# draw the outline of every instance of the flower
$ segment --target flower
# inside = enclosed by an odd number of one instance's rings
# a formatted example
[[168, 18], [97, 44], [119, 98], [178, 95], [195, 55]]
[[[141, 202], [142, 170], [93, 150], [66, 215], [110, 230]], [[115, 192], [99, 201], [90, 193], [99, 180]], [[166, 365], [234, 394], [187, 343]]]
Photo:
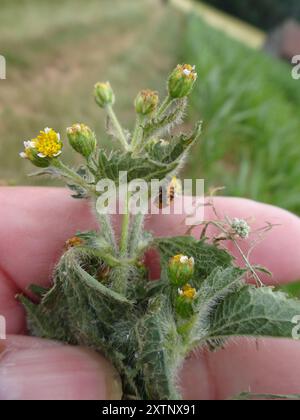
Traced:
[[109, 82], [103, 83], [104, 82], [99, 82], [95, 84], [94, 92], [95, 100], [98, 105], [102, 108], [104, 108], [109, 105], [113, 105], [115, 101], [115, 96], [113, 91]]
[[168, 89], [170, 97], [174, 98], [182, 98], [190, 94], [197, 78], [197, 74], [195, 71], [195, 67], [188, 64], [179, 65], [174, 69], [169, 78], [168, 85]]
[[181, 290], [179, 287], [178, 292], [179, 296], [183, 297], [187, 299], [193, 300], [195, 298], [196, 294], [196, 289], [191, 286], [190, 284], [187, 284], [183, 286]]
[[178, 289], [178, 293], [175, 299], [175, 310], [176, 312], [181, 318], [186, 319], [190, 318], [194, 313], [194, 307], [193, 302], [195, 298], [197, 295], [196, 289], [191, 286], [190, 284], [186, 284], [181, 288]]
[[168, 272], [169, 278], [172, 284], [177, 287], [180, 287], [184, 285], [193, 277], [194, 271], [194, 258], [190, 257], [180, 254], [178, 254], [171, 258], [169, 262], [168, 268]]
[[232, 222], [231, 223], [231, 227], [234, 233], [243, 239], [247, 239], [249, 236], [251, 229], [247, 222], [246, 221], [242, 219], [234, 218]]
[[140, 91], [135, 100], [135, 108], [137, 113], [142, 115], [145, 116], [153, 113], [156, 109], [158, 104], [159, 98], [157, 92], [156, 92], [149, 90]]
[[89, 127], [84, 124], [77, 123], [68, 128], [67, 129], [67, 133], [69, 142], [73, 149], [82, 155], [87, 158], [95, 151], [97, 143], [96, 137], [93, 131]]
[[53, 129], [46, 127], [36, 138], [29, 141], [24, 141], [24, 145], [25, 151], [20, 153], [20, 157], [28, 159], [35, 165], [41, 167], [45, 167], [49, 166], [49, 159], [55, 158], [61, 154], [63, 145], [60, 139], [60, 134], [54, 131]]

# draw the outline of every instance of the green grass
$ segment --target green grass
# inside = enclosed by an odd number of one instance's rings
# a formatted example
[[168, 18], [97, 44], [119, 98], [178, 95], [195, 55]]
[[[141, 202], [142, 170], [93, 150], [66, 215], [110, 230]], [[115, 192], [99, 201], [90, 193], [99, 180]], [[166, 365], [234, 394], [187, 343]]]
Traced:
[[208, 186], [226, 186], [226, 195], [243, 196], [275, 204], [300, 214], [300, 121], [299, 117], [300, 105], [300, 82], [292, 79], [290, 66], [275, 60], [260, 52], [251, 50], [207, 26], [196, 17], [191, 17], [188, 22], [182, 49], [182, 61], [196, 63], [199, 75], [199, 79], [193, 98], [192, 116], [201, 115], [205, 123], [202, 144], [196, 149], [187, 171], [188, 175], [205, 177]]
[[[1, 0], [0, 24], [1, 54], [7, 58], [7, 80], [0, 82], [0, 183], [19, 184], [46, 184], [47, 180], [27, 178], [26, 174], [33, 170], [28, 163], [18, 158], [18, 152], [22, 150], [22, 141], [34, 137], [42, 127], [50, 126], [64, 134], [65, 128], [76, 122], [83, 122], [95, 129], [100, 141], [107, 144], [108, 140], [104, 132], [104, 115], [94, 103], [92, 94], [94, 82], [109, 79], [118, 95], [116, 109], [126, 127], [132, 127], [134, 115], [132, 102], [138, 90], [149, 87], [163, 91], [165, 76], [176, 62], [176, 44], [172, 41], [180, 36], [182, 15], [163, 6], [159, 0], [75, 0]], [[67, 146], [64, 153], [68, 161], [72, 158]]]

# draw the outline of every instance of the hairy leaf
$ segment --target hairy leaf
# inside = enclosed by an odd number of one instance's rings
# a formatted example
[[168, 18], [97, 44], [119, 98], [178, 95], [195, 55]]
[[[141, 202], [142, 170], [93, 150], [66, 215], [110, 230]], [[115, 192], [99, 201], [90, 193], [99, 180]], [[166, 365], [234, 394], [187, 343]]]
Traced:
[[295, 326], [292, 321], [295, 316], [300, 315], [300, 301], [290, 299], [284, 294], [280, 292], [273, 292], [272, 288], [256, 288], [252, 286], [245, 286], [243, 289], [226, 296], [224, 300], [220, 303], [210, 315], [207, 339], [214, 338], [224, 338], [232, 336], [252, 336], [257, 337], [264, 336], [284, 338], [292, 338], [292, 331]]

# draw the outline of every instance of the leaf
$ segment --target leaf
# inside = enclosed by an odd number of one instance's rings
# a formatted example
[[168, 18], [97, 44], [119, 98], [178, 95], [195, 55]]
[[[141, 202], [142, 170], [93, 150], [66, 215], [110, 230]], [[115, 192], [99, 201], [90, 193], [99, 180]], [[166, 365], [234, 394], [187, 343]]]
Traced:
[[205, 339], [224, 338], [234, 336], [243, 336], [288, 338], [292, 338], [292, 331], [295, 326], [291, 321], [295, 316], [300, 315], [300, 301], [290, 299], [284, 294], [280, 292], [273, 292], [271, 288], [266, 287], [260, 288], [256, 288], [252, 286], [246, 286], [242, 289], [226, 296], [224, 300], [220, 303], [210, 315], [208, 333]]
[[195, 273], [193, 278], [193, 282], [196, 287], [199, 288], [204, 279], [208, 277], [214, 269], [219, 267], [224, 268], [231, 266], [233, 259], [231, 255], [224, 250], [208, 244], [203, 240], [200, 241], [190, 236], [184, 236], [180, 237], [158, 238], [154, 241], [159, 250], [161, 258], [162, 272], [163, 270], [162, 276], [164, 276], [166, 271], [169, 260], [172, 256], [179, 254], [183, 254], [194, 258], [195, 262]]
[[40, 176], [49, 175], [55, 178], [56, 177], [63, 177], [63, 175], [59, 169], [49, 166], [51, 167], [47, 167], [34, 172], [29, 175], [31, 177], [36, 176]]
[[[206, 334], [210, 324], [209, 316], [226, 296], [236, 290], [241, 288], [244, 284], [242, 279], [245, 271], [239, 268], [234, 267], [230, 267], [223, 269], [219, 267], [212, 271], [212, 272], [203, 282], [198, 292], [197, 300], [194, 306], [194, 309], [196, 313], [191, 330], [190, 336], [193, 341], [192, 348], [202, 339], [202, 337]], [[216, 340], [210, 340], [210, 346], [215, 348], [224, 343], [218, 339]]]
[[147, 182], [149, 182], [153, 179], [163, 180], [171, 172], [177, 168], [180, 162], [178, 160], [168, 163], [162, 163], [158, 161], [150, 160], [147, 156], [141, 157], [133, 158], [130, 152], [124, 153], [117, 151], [111, 152], [108, 156], [104, 150], [100, 150], [98, 160], [98, 170], [96, 178], [96, 182], [102, 179], [111, 179], [119, 186], [119, 173], [123, 171], [127, 172], [127, 178], [128, 182], [138, 179], [143, 179]]
[[182, 347], [169, 303], [165, 296], [160, 296], [150, 301], [150, 307], [145, 316], [139, 323], [137, 327], [138, 347], [136, 357], [138, 361], [138, 365], [142, 373], [143, 381], [143, 386], [145, 390], [146, 399], [157, 400], [179, 399], [179, 394], [176, 388], [176, 374], [182, 362], [182, 355], [179, 353]]
[[157, 142], [151, 147], [147, 147], [148, 154], [151, 159], [156, 160], [162, 163], [169, 164], [174, 161], [178, 160], [179, 158], [183, 159], [186, 154], [189, 150], [192, 145], [196, 142], [201, 133], [202, 127], [202, 122], [198, 122], [195, 127], [191, 134], [187, 135], [183, 134], [177, 137], [172, 138], [170, 142], [166, 145], [162, 142]]

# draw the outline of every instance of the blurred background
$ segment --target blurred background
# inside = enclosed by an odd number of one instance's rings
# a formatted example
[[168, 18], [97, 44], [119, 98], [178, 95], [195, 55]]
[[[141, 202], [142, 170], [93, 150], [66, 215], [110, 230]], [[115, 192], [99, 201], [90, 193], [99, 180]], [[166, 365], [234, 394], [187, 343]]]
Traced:
[[[26, 174], [32, 169], [28, 163], [18, 158], [18, 152], [22, 150], [22, 142], [35, 136], [42, 127], [49, 126], [63, 133], [73, 122], [83, 122], [95, 129], [101, 142], [110, 146], [110, 141], [105, 134], [103, 116], [94, 103], [92, 92], [94, 83], [99, 80], [110, 80], [117, 94], [116, 110], [125, 127], [132, 128], [134, 116], [132, 102], [138, 90], [150, 87], [164, 93], [166, 76], [175, 64], [182, 62], [196, 64], [199, 76], [186, 123], [187, 130], [199, 116], [205, 122], [202, 142], [194, 151], [185, 171], [185, 176], [205, 179], [207, 188], [225, 185], [225, 194], [247, 197], [278, 205], [300, 215], [300, 81], [292, 78], [291, 57], [300, 53], [300, 37], [299, 32], [300, 0], [209, 0], [205, 2], [182, 0], [0, 0], [0, 52], [7, 60], [7, 80], [0, 80], [0, 185], [48, 184], [48, 180], [28, 178]], [[71, 154], [66, 147], [66, 158], [71, 164]]]

